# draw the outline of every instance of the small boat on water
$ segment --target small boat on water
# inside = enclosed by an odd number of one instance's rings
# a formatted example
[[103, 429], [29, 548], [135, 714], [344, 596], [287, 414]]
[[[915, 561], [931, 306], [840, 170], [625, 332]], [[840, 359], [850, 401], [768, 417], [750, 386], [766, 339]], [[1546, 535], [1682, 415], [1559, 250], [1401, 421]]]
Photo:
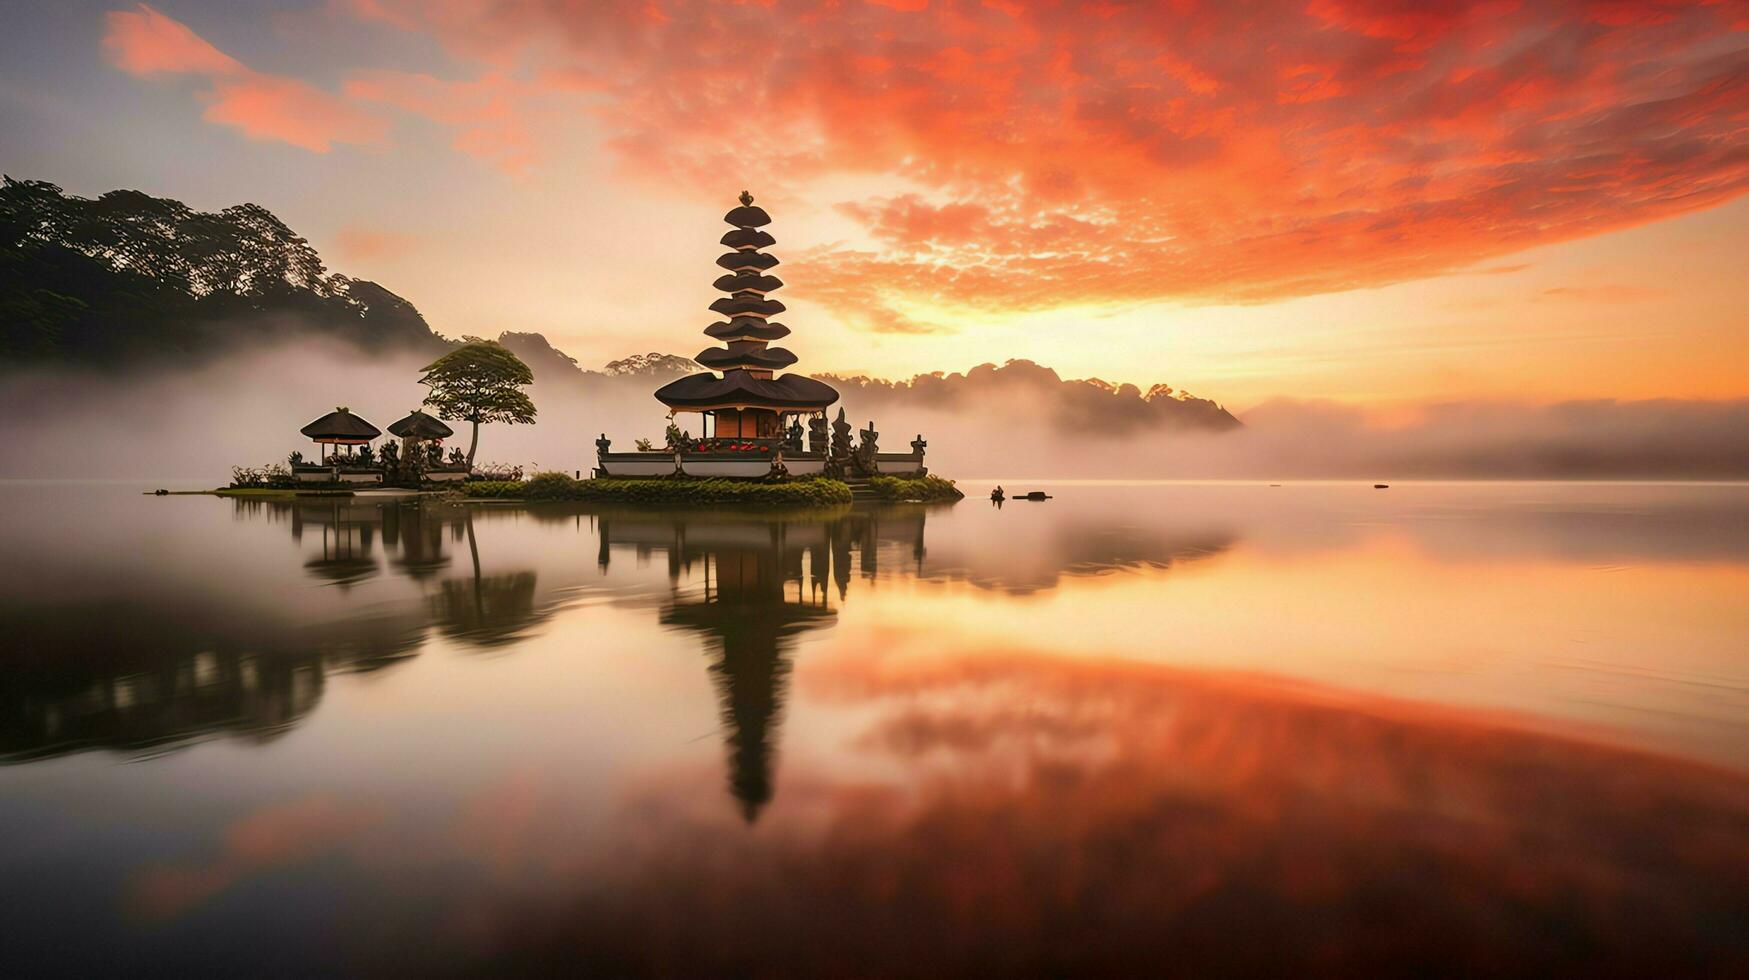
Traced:
[[1016, 495], [1013, 499], [1019, 500], [1040, 501], [1051, 499], [1051, 496], [1041, 491], [1034, 491], [1021, 495]]
[[1389, 484], [1378, 483], [1373, 485], [1373, 489], [1385, 489], [1389, 488]]

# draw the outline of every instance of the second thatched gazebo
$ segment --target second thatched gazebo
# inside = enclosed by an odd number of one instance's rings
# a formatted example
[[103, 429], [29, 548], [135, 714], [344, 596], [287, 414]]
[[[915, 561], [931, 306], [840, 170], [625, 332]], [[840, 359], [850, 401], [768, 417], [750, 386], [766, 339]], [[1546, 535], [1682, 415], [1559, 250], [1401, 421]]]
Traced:
[[[429, 443], [438, 443], [454, 434], [453, 428], [437, 418], [417, 409], [390, 425], [388, 431], [402, 440], [401, 455], [402, 460], [411, 460]], [[432, 451], [429, 462], [423, 466], [423, 479], [428, 482], [445, 482], [465, 479], [470, 469], [466, 465], [453, 463], [446, 465], [439, 462], [436, 453], [442, 451], [440, 446]]]
[[414, 410], [404, 417], [389, 425], [388, 430], [391, 434], [406, 440], [438, 440], [445, 439], [453, 435], [453, 429], [442, 421], [419, 410]]

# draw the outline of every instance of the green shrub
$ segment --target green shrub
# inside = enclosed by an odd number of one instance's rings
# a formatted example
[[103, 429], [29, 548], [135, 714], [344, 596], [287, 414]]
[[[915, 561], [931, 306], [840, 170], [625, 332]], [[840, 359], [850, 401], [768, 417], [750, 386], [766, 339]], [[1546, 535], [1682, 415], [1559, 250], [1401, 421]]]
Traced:
[[951, 480], [931, 475], [918, 478], [876, 476], [869, 479], [869, 486], [875, 497], [884, 501], [945, 501], [962, 499], [964, 495]]
[[522, 496], [529, 500], [559, 500], [576, 499], [578, 484], [581, 482], [562, 472], [548, 471], [535, 474], [522, 484], [523, 490]]
[[522, 481], [471, 481], [460, 484], [461, 493], [470, 498], [489, 498], [522, 499], [526, 486]]

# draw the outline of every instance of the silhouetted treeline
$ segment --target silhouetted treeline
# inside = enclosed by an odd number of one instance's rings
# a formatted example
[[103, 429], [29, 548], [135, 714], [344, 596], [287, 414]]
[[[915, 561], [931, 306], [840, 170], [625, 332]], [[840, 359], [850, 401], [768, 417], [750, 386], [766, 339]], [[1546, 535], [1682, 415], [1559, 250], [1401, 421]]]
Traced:
[[0, 190], [0, 357], [15, 360], [118, 364], [165, 356], [189, 357], [213, 353], [239, 342], [301, 332], [331, 335], [370, 350], [409, 345], [436, 348], [443, 344], [411, 303], [377, 284], [328, 272], [316, 250], [264, 207], [243, 203], [215, 213], [197, 211], [178, 201], [129, 190], [114, 190], [92, 199], [68, 195], [53, 183], [5, 178]]
[[999, 366], [987, 362], [962, 373], [933, 372], [904, 381], [890, 381], [862, 376], [816, 375], [838, 389], [848, 404], [878, 408], [890, 404], [979, 412], [1006, 412], [1020, 418], [1044, 422], [1064, 432], [1086, 436], [1130, 434], [1137, 430], [1232, 429], [1242, 424], [1222, 406], [1163, 384], [1154, 384], [1145, 392], [1133, 384], [1114, 385], [1099, 379], [1062, 379], [1054, 369], [1023, 359], [1012, 359]]
[[699, 372], [703, 368], [690, 358], [654, 352], [634, 355], [608, 362], [600, 371], [581, 368], [576, 359], [555, 348], [541, 333], [505, 331], [497, 338], [497, 342], [513, 352], [533, 370], [537, 379], [546, 382], [577, 382], [610, 379], [633, 379], [641, 381], [660, 381]]

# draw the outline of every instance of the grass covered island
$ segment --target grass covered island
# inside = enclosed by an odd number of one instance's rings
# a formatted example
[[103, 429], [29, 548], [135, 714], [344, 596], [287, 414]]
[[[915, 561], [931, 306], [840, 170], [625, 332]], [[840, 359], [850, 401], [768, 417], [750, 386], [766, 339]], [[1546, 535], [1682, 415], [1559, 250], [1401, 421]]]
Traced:
[[[850, 484], [840, 480], [817, 478], [775, 483], [761, 483], [729, 479], [715, 479], [607, 477], [579, 480], [559, 472], [544, 472], [523, 481], [473, 481], [460, 485], [461, 492], [469, 498], [535, 501], [589, 501], [658, 505], [725, 504], [764, 507], [820, 506], [850, 503], [859, 498]], [[949, 501], [964, 498], [952, 481], [932, 476], [916, 478], [874, 477], [866, 482], [868, 498], [881, 501]]]

